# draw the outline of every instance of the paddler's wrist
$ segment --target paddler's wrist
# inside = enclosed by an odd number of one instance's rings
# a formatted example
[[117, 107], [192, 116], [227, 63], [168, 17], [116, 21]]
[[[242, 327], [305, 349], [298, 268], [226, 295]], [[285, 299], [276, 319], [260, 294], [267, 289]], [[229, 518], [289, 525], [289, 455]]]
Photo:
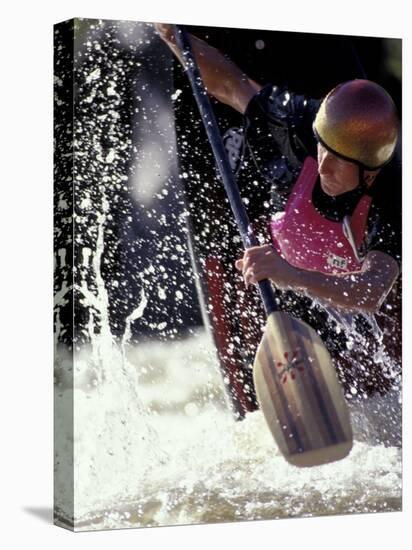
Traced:
[[277, 288], [285, 290], [294, 290], [305, 291], [305, 271], [295, 267], [288, 263], [285, 259], [280, 256], [277, 256], [278, 260], [273, 266], [271, 275], [269, 277], [272, 282]]
[[328, 276], [324, 274], [312, 271], [305, 270], [291, 266], [289, 277], [290, 285], [290, 289], [310, 297], [315, 297], [328, 304], [331, 302], [330, 294], [331, 290], [331, 282]]
[[288, 289], [295, 290], [303, 292], [307, 291], [307, 271], [301, 269], [293, 266], [287, 262], [288, 270], [288, 274], [287, 278], [288, 282]]

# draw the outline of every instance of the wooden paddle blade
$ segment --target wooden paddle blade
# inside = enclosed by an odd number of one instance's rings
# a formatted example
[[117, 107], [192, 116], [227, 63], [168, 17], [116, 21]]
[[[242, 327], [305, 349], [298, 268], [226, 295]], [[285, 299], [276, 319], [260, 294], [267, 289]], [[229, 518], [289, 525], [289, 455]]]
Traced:
[[258, 400], [267, 423], [280, 450], [288, 462], [297, 466], [308, 467], [327, 463], [344, 458], [352, 449], [353, 439], [349, 414], [343, 393], [329, 354], [318, 334], [307, 324], [285, 313], [275, 311], [268, 318], [264, 334], [258, 349], [254, 365], [254, 379]]

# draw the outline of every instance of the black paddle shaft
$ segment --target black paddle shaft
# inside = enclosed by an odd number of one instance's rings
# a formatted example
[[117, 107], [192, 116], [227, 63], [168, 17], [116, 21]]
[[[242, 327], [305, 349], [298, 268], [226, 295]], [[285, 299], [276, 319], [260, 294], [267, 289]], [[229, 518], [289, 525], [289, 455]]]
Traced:
[[[199, 69], [193, 54], [188, 34], [182, 26], [175, 24], [175, 35], [178, 46], [182, 54], [186, 71], [200, 112], [207, 135], [213, 151], [217, 167], [222, 180], [245, 248], [258, 246], [259, 242], [254, 234], [229, 162], [210, 100], [201, 77]], [[269, 280], [267, 279], [258, 282], [260, 292], [267, 315], [277, 310], [274, 294]]]

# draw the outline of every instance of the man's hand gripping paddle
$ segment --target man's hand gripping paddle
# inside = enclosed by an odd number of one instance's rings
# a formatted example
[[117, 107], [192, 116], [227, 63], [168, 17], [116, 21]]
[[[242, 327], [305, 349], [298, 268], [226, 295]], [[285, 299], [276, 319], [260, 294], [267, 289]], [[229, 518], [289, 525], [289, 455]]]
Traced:
[[[267, 316], [267, 324], [254, 361], [253, 372], [258, 401], [270, 430], [285, 459], [296, 466], [314, 466], [345, 458], [352, 446], [352, 433], [349, 415], [342, 390], [328, 352], [319, 336], [310, 326], [286, 313], [278, 312], [270, 281], [265, 280], [258, 283]], [[175, 30], [176, 41], [183, 57], [186, 71], [215, 157], [216, 163], [235, 217], [245, 248], [255, 246], [259, 244], [253, 232], [228, 160], [209, 98], [201, 78], [191, 47], [188, 35], [184, 28], [176, 25]]]

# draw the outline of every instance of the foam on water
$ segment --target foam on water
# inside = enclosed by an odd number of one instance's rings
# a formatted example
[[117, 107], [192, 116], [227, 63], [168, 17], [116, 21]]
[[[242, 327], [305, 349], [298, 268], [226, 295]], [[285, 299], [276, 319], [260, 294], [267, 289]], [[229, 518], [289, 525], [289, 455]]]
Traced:
[[[336, 463], [309, 469], [299, 469], [286, 463], [274, 443], [260, 411], [249, 414], [243, 422], [235, 422], [225, 404], [222, 385], [210, 339], [205, 333], [201, 332], [186, 340], [166, 343], [154, 342], [138, 346], [128, 345], [125, 354], [114, 345], [104, 356], [105, 380], [98, 384], [83, 375], [74, 391], [75, 413], [75, 521], [78, 530], [222, 521], [246, 520], [392, 510], [399, 510], [401, 505], [401, 452], [398, 447], [368, 442], [366, 430], [354, 434], [357, 440], [349, 457]], [[93, 356], [84, 349], [77, 357], [75, 373], [80, 373]], [[384, 411], [382, 399], [381, 410], [375, 415], [378, 425]], [[374, 426], [373, 413], [367, 422]], [[376, 438], [370, 426], [371, 440]]]

